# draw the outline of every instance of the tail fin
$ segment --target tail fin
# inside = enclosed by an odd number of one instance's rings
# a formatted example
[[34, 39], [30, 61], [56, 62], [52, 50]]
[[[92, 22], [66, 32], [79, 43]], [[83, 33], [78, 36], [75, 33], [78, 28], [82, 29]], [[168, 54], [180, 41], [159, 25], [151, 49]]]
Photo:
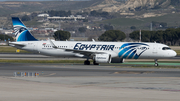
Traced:
[[14, 31], [16, 37], [16, 41], [37, 41], [37, 39], [35, 39], [32, 35], [27, 29], [26, 27], [18, 17], [12, 17], [12, 19]]

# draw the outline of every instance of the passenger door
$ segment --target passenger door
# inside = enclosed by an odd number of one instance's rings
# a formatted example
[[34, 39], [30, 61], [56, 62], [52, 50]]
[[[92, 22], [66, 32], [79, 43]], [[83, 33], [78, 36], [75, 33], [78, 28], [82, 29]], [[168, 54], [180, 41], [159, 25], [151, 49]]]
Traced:
[[156, 54], [157, 54], [158, 45], [153, 45], [153, 52], [151, 53]]

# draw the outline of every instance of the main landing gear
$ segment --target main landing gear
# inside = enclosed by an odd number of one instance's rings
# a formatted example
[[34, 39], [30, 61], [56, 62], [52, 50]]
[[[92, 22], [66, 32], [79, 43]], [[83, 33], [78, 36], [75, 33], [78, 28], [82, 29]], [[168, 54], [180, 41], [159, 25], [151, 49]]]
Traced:
[[100, 64], [95, 62], [97, 61], [93, 61], [94, 66], [95, 65], [99, 65]]
[[84, 61], [84, 65], [90, 65], [90, 61], [87, 59], [88, 60]]
[[159, 66], [158, 61], [157, 63], [158, 59], [153, 60], [155, 61], [154, 67], [155, 65], [155, 67]]
[[[90, 65], [90, 62], [88, 58], [85, 62], [84, 60], [84, 65]], [[97, 61], [93, 61], [93, 65], [98, 65], [100, 64], [95, 62]]]

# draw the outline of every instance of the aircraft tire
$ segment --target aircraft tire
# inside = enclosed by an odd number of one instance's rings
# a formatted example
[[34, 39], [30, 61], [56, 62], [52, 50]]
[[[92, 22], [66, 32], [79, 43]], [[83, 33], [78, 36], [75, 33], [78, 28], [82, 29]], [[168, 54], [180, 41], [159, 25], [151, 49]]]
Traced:
[[154, 64], [155, 68], [156, 67], [160, 65], [157, 63]]
[[99, 65], [100, 64], [95, 62], [97, 61], [93, 61], [94, 66], [95, 65]]
[[90, 61], [86, 60], [85, 62], [84, 60], [84, 65], [90, 65]]

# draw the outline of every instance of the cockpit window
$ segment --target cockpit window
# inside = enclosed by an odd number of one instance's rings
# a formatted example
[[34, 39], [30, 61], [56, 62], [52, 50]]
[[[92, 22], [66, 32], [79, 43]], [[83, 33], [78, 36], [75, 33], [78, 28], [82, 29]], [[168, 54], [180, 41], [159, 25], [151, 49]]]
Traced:
[[171, 48], [167, 47], [163, 47], [162, 50], [171, 50]]

